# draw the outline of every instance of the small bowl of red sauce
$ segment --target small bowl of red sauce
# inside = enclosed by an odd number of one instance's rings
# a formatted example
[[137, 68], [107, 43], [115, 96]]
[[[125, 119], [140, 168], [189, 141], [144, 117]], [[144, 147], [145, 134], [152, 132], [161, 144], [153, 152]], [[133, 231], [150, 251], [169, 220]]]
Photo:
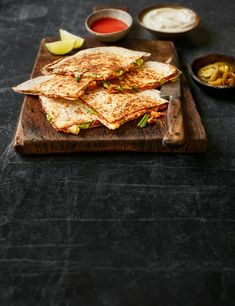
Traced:
[[132, 25], [133, 20], [130, 14], [125, 11], [118, 9], [106, 8], [108, 9], [101, 9], [89, 15], [85, 21], [85, 25], [90, 34], [94, 37], [100, 41], [105, 42], [114, 42], [119, 40], [125, 37], [128, 33]]

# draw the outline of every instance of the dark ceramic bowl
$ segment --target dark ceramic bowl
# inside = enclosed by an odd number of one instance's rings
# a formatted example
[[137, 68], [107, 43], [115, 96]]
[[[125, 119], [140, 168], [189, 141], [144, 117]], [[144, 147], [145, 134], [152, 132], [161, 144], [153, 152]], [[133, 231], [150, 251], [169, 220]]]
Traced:
[[201, 85], [207, 87], [207, 88], [222, 89], [228, 89], [235, 88], [235, 85], [231, 86], [228, 85], [216, 86], [208, 84], [202, 80], [198, 77], [198, 71], [203, 67], [207, 65], [212, 64], [216, 62], [227, 62], [233, 65], [234, 69], [235, 67], [235, 57], [225, 55], [221, 54], [209, 54], [195, 59], [189, 67], [189, 71], [193, 79]]
[[166, 8], [185, 9], [189, 9], [189, 8], [176, 4], [164, 3], [166, 4], [158, 4], [153, 6], [147, 7], [140, 11], [137, 17], [137, 20], [140, 25], [154, 34], [159, 38], [162, 39], [173, 40], [177, 38], [181, 37], [187, 33], [191, 32], [192, 31], [197, 28], [200, 22], [200, 18], [196, 13], [196, 12], [191, 9], [190, 10], [194, 12], [196, 16], [196, 20], [195, 21], [190, 28], [181, 31], [175, 32], [168, 32], [159, 30], [155, 30], [146, 26], [143, 22], [143, 19], [146, 14], [155, 9]]

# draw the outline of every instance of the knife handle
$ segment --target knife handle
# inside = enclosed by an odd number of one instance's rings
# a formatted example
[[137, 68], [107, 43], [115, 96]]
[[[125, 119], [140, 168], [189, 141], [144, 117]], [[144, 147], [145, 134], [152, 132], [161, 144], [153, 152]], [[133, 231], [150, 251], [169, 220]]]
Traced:
[[164, 146], [177, 146], [182, 145], [185, 141], [184, 129], [183, 122], [183, 115], [182, 111], [181, 102], [179, 98], [170, 97], [170, 99], [167, 111], [167, 133], [163, 138], [162, 142]]

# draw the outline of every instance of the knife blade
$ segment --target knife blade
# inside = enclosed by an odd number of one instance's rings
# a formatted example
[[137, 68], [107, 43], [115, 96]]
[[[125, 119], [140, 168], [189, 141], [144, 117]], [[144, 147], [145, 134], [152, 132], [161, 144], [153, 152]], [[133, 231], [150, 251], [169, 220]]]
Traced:
[[[163, 146], [177, 146], [182, 145], [185, 141], [185, 135], [184, 131], [183, 118], [181, 98], [181, 76], [174, 82], [169, 82], [162, 85], [160, 92], [161, 97], [169, 100], [169, 103], [167, 111], [167, 132], [164, 136], [162, 142]], [[171, 64], [175, 65], [178, 69], [179, 63], [177, 55], [175, 51], [171, 59]]]

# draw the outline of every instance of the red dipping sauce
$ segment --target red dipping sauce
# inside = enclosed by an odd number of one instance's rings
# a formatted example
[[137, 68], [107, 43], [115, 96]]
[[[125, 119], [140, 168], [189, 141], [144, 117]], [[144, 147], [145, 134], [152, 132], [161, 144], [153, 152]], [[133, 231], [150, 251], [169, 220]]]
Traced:
[[95, 31], [94, 32], [106, 34], [111, 33], [118, 32], [123, 30], [127, 28], [127, 24], [120, 20], [114, 18], [110, 18], [109, 17], [105, 18], [101, 18], [94, 21], [90, 26], [91, 30]]

